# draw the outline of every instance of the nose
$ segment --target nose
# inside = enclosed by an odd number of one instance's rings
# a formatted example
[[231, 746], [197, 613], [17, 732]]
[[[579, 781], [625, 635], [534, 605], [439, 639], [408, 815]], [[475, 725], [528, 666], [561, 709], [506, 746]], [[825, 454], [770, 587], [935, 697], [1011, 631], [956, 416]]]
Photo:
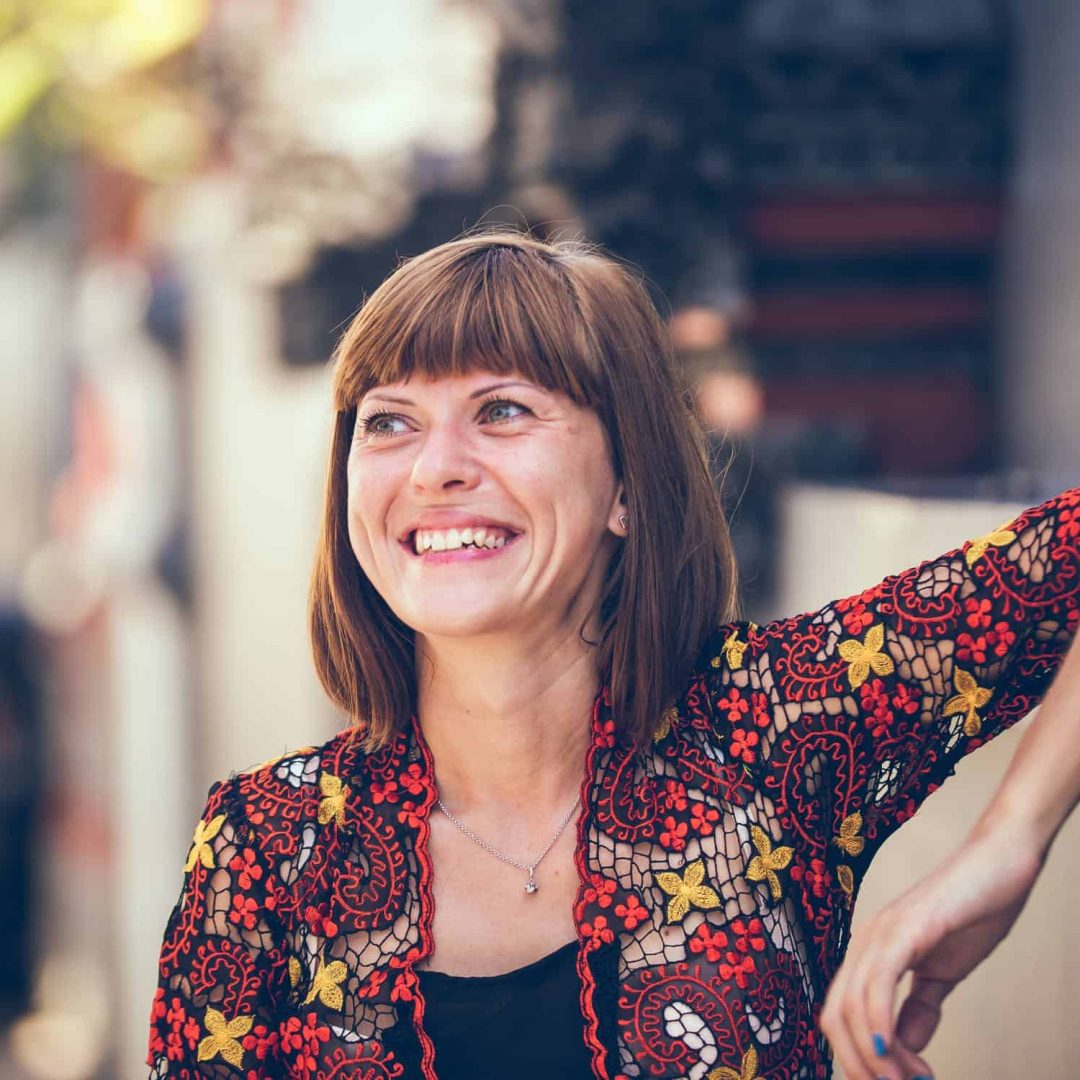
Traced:
[[417, 490], [432, 492], [454, 489], [471, 489], [478, 482], [480, 469], [465, 433], [454, 424], [430, 425], [419, 443], [411, 473], [411, 482]]

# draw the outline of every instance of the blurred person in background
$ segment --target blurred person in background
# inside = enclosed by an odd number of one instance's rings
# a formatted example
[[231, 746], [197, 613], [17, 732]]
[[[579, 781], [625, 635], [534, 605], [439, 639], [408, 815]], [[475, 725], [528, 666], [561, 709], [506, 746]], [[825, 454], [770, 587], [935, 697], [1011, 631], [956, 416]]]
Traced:
[[[334, 377], [334, 430], [312, 594], [312, 642], [322, 683], [351, 724], [332, 738], [215, 782], [196, 828], [161, 950], [148, 1056], [152, 1077], [232, 1076], [529, 1077], [697, 1076], [713, 1080], [829, 1076], [832, 1055], [817, 1023], [829, 984], [845, 954], [854, 902], [873, 855], [967, 754], [1026, 715], [1045, 695], [1080, 622], [1080, 489], [1068, 490], [978, 538], [818, 610], [760, 625], [739, 616], [736, 562], [695, 417], [684, 407], [667, 332], [638, 280], [594, 250], [504, 234], [466, 237], [406, 262], [368, 299], [337, 347]], [[927, 1077], [930, 1067], [900, 1041], [873, 1038], [855, 1048], [864, 1076]]]

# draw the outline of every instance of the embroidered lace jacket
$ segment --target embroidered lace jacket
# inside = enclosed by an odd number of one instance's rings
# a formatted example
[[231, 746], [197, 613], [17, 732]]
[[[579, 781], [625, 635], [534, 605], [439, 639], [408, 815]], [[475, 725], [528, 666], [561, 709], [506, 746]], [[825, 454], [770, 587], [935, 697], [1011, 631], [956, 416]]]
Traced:
[[[602, 691], [594, 706], [577, 837], [580, 884], [575, 908], [583, 1037], [596, 1076], [727, 1080], [827, 1078], [831, 1054], [816, 1022], [830, 980], [845, 953], [853, 903], [873, 854], [968, 753], [1027, 714], [1043, 696], [1080, 622], [1080, 492], [1079, 488], [1065, 492], [978, 539], [822, 609], [760, 626], [741, 620], [721, 627], [706, 645], [680, 700], [666, 712], [648, 752], [634, 752], [615, 739], [609, 697]], [[432, 867], [427, 853], [428, 821], [434, 800], [432, 758], [415, 723], [373, 756], [361, 753], [349, 731], [213, 785], [186, 862], [182, 892], [164, 931], [147, 1060], [153, 1077], [316, 1080], [438, 1076], [438, 1050], [425, 1033], [423, 1000], [414, 966], [432, 950]]]

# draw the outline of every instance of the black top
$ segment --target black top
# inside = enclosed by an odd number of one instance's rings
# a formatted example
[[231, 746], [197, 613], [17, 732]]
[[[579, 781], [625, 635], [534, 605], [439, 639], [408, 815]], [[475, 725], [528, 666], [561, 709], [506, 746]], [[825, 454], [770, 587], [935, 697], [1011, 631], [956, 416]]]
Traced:
[[577, 941], [572, 941], [525, 967], [494, 976], [468, 977], [423, 970], [417, 971], [426, 1005], [424, 1026], [435, 1047], [435, 1070], [440, 1080], [505, 1080], [511, 1072], [515, 1080], [589, 1080], [593, 1077], [584, 1040], [584, 1022], [579, 1003], [580, 982], [576, 971]]

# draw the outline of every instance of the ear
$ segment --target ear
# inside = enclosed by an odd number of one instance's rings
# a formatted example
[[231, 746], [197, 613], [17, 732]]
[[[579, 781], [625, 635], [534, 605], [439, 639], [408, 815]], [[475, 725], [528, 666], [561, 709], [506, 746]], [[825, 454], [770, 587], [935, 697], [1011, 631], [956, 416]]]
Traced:
[[629, 521], [628, 506], [624, 485], [620, 482], [617, 489], [616, 495], [608, 521], [608, 529], [618, 537], [627, 537], [629, 530]]

